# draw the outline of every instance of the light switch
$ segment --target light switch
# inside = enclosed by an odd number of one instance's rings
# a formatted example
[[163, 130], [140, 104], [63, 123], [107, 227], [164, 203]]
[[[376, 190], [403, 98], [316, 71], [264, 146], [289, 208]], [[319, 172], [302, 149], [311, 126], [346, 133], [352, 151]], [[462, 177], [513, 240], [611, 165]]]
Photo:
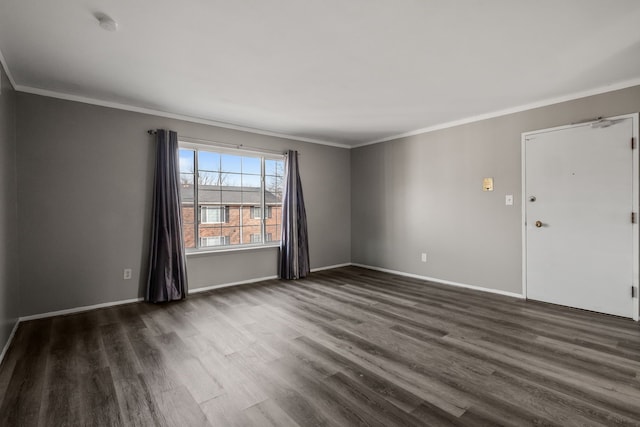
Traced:
[[505, 205], [509, 206], [513, 205], [513, 195], [506, 195], [505, 198]]
[[483, 179], [483, 191], [493, 191], [494, 187], [493, 179], [492, 177], [488, 177]]

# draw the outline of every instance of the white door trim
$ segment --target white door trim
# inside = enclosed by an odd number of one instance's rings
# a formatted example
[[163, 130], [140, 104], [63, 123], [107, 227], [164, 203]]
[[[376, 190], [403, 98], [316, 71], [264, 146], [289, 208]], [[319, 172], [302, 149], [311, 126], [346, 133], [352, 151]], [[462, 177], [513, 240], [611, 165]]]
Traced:
[[[521, 134], [521, 176], [522, 188], [521, 192], [522, 238], [522, 294], [525, 299], [527, 298], [527, 264], [526, 201], [526, 154], [525, 145], [527, 136], [531, 135], [583, 126], [589, 126], [599, 120], [593, 120], [593, 121], [526, 132]], [[633, 151], [633, 181], [632, 185], [633, 191], [633, 211], [640, 217], [640, 168], [639, 113], [623, 115], [607, 118], [603, 120], [632, 119], [632, 137], [635, 139], [636, 147]], [[635, 297], [633, 300], [633, 320], [640, 321], [640, 291], [639, 287], [640, 277], [640, 228], [639, 219], [632, 225], [633, 235], [633, 275], [632, 286], [636, 288]]]

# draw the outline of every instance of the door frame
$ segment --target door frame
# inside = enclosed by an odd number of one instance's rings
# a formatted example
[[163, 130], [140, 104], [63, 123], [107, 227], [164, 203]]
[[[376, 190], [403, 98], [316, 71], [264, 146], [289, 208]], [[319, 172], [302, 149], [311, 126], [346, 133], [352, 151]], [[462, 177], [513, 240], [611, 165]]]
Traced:
[[[632, 189], [632, 198], [633, 212], [636, 212], [636, 216], [640, 218], [640, 153], [639, 128], [639, 113], [633, 113], [624, 115], [610, 117], [580, 123], [525, 132], [521, 134], [521, 177], [522, 187], [521, 191], [522, 241], [522, 292], [523, 298], [527, 299], [527, 230], [526, 205], [527, 201], [526, 186], [526, 138], [531, 135], [557, 131], [591, 125], [601, 120], [632, 119], [632, 136], [635, 142], [635, 148], [632, 152], [632, 172], [633, 176]], [[640, 291], [639, 287], [640, 277], [640, 230], [639, 219], [632, 225], [633, 241], [633, 272], [632, 285], [635, 289], [635, 296], [632, 300], [633, 309], [632, 318], [636, 321], [640, 321]]]

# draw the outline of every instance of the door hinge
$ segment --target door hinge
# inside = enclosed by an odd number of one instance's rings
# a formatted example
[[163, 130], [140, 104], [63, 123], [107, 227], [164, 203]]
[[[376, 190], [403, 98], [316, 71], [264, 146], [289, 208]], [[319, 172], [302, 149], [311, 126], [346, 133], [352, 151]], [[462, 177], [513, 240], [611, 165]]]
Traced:
[[636, 214], [637, 213], [633, 212], [631, 214], [631, 223], [634, 224], [636, 223]]
[[636, 297], [636, 289], [633, 285], [631, 288], [631, 297], [634, 298]]
[[636, 144], [635, 137], [632, 137], [631, 140], [631, 148], [633, 151], [636, 147]]

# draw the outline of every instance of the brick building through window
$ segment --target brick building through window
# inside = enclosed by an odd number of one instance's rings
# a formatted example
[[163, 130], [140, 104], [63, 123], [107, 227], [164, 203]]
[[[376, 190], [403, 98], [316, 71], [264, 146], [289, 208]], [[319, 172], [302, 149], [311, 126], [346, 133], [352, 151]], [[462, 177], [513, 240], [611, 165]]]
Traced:
[[[194, 209], [195, 192], [192, 184], [182, 184], [181, 188], [183, 224], [185, 243], [186, 248], [196, 248], [196, 237], [195, 228], [197, 223], [200, 247], [218, 247], [216, 246], [262, 243], [263, 234], [267, 242], [280, 239], [281, 229], [281, 194], [264, 190], [264, 213], [261, 208], [263, 195], [258, 187], [253, 191], [247, 191], [247, 187], [200, 185], [197, 197], [198, 209]], [[194, 216], [197, 212], [199, 216], [198, 221]]]

